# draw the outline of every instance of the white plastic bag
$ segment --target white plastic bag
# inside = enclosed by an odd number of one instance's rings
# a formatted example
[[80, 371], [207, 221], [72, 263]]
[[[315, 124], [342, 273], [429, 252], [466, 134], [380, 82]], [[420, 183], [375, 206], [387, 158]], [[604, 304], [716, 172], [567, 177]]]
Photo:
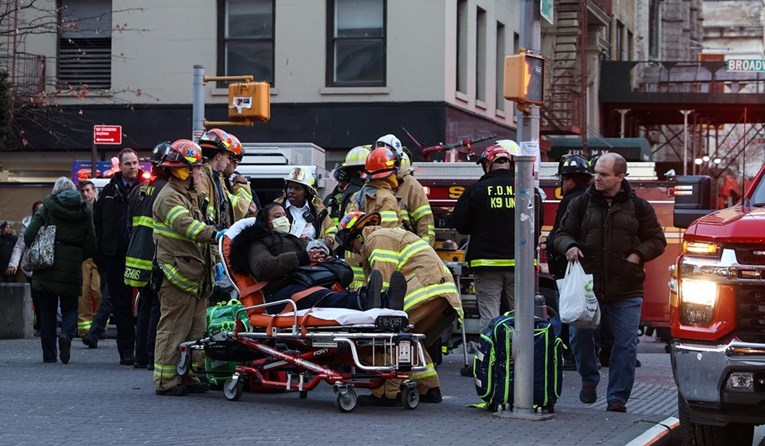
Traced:
[[593, 275], [585, 273], [579, 262], [569, 262], [564, 279], [557, 280], [560, 297], [559, 302], [559, 309], [561, 321], [581, 329], [595, 329], [600, 323], [600, 309], [593, 288]]

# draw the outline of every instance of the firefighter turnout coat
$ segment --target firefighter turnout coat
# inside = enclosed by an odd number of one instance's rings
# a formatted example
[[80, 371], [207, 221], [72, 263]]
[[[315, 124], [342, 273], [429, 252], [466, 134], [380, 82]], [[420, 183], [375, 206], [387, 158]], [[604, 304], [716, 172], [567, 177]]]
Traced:
[[389, 183], [384, 180], [370, 180], [353, 196], [345, 210], [345, 214], [356, 211], [360, 211], [366, 213], [379, 212], [381, 217], [381, 226], [387, 228], [394, 228], [403, 227], [400, 216], [398, 203], [393, 190]]
[[202, 209], [204, 213], [204, 220], [206, 223], [214, 226], [219, 230], [227, 229], [234, 221], [234, 214], [232, 210], [232, 205], [222, 176], [218, 171], [213, 171], [209, 164], [205, 164], [201, 167], [200, 184], [196, 185], [197, 191], [203, 195]]
[[249, 206], [253, 199], [253, 195], [249, 184], [235, 182], [229, 186], [225, 180], [223, 183], [230, 202], [233, 216], [233, 220], [229, 226], [235, 222], [245, 217], [249, 211]]
[[171, 178], [167, 186], [160, 191], [153, 206], [154, 239], [157, 246], [157, 263], [164, 274], [164, 278], [185, 293], [204, 298], [210, 295], [213, 285], [213, 270], [212, 243], [217, 232], [216, 228], [204, 223], [204, 217], [200, 208], [198, 193], [187, 189]]
[[403, 172], [398, 179], [399, 184], [395, 194], [398, 200], [400, 217], [405, 228], [418, 235], [432, 247], [435, 243], [435, 230], [434, 219], [427, 195], [422, 185], [408, 172]]
[[132, 190], [128, 200], [129, 211], [128, 228], [130, 239], [126, 260], [126, 266], [124, 278], [125, 284], [137, 288], [141, 288], [148, 284], [151, 274], [155, 250], [155, 246], [153, 238], [154, 227], [153, 214], [153, 205], [159, 193], [166, 184], [168, 179], [157, 177], [153, 177]]

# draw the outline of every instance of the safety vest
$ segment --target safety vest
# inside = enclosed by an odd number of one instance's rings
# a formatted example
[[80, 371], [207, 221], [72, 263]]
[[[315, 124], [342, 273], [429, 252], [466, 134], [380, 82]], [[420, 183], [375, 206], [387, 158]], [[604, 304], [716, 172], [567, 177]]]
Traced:
[[152, 261], [154, 257], [155, 246], [153, 238], [153, 232], [154, 224], [152, 214], [152, 208], [157, 196], [168, 181], [163, 178], [153, 178], [150, 180], [142, 183], [131, 191], [128, 201], [129, 210], [128, 229], [130, 236], [130, 240], [126, 257], [126, 265], [124, 277], [125, 284], [136, 288], [144, 287], [149, 281], [152, 268]]

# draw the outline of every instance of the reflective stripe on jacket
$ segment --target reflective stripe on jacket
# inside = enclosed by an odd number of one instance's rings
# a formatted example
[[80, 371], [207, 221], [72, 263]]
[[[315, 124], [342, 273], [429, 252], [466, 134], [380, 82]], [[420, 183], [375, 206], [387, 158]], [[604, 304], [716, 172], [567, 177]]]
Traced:
[[399, 178], [399, 185], [396, 191], [395, 195], [399, 200], [399, 208], [400, 216], [406, 228], [419, 236], [431, 246], [435, 245], [435, 227], [433, 214], [427, 196], [423, 187], [412, 175], [407, 172], [402, 174]]
[[226, 186], [233, 216], [233, 221], [229, 223], [231, 224], [245, 217], [249, 211], [249, 206], [253, 199], [253, 195], [249, 184], [245, 184], [235, 183], [229, 188]]
[[345, 214], [355, 211], [359, 211], [367, 213], [379, 212], [381, 217], [381, 226], [387, 228], [403, 228], [399, 211], [398, 203], [390, 184], [383, 180], [371, 180], [352, 197], [346, 209]]
[[149, 181], [141, 183], [139, 187], [133, 189], [128, 200], [129, 211], [128, 228], [130, 239], [126, 258], [124, 278], [125, 284], [133, 287], [140, 288], [148, 284], [150, 278], [155, 249], [153, 237], [154, 227], [152, 208], [157, 196], [168, 181], [163, 178], [154, 178]]
[[393, 271], [400, 271], [407, 279], [407, 290], [404, 300], [404, 311], [411, 311], [429, 300], [439, 297], [444, 297], [457, 312], [461, 321], [463, 314], [460, 296], [450, 272], [430, 245], [412, 233], [401, 229], [392, 229], [373, 226], [362, 230], [364, 241], [361, 252], [364, 262], [364, 270], [367, 277], [375, 268], [381, 272], [384, 280], [383, 288], [387, 289]]
[[203, 222], [203, 216], [199, 204], [199, 198], [196, 191], [190, 191], [172, 177], [167, 185], [160, 191], [153, 206], [154, 238], [157, 245], [157, 261], [165, 276], [173, 285], [186, 293], [205, 298], [212, 292], [213, 277], [212, 242], [217, 232], [216, 228]]

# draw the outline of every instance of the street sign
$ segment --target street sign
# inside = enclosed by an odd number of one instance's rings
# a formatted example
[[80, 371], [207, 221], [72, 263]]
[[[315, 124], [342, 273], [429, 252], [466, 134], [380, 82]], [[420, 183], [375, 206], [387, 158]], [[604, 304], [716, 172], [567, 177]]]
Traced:
[[554, 22], [554, 0], [540, 0], [540, 15], [552, 25]]
[[726, 61], [726, 70], [730, 72], [765, 72], [765, 59], [730, 59]]
[[112, 145], [122, 145], [122, 129], [121, 125], [94, 125], [93, 130], [93, 144]]

